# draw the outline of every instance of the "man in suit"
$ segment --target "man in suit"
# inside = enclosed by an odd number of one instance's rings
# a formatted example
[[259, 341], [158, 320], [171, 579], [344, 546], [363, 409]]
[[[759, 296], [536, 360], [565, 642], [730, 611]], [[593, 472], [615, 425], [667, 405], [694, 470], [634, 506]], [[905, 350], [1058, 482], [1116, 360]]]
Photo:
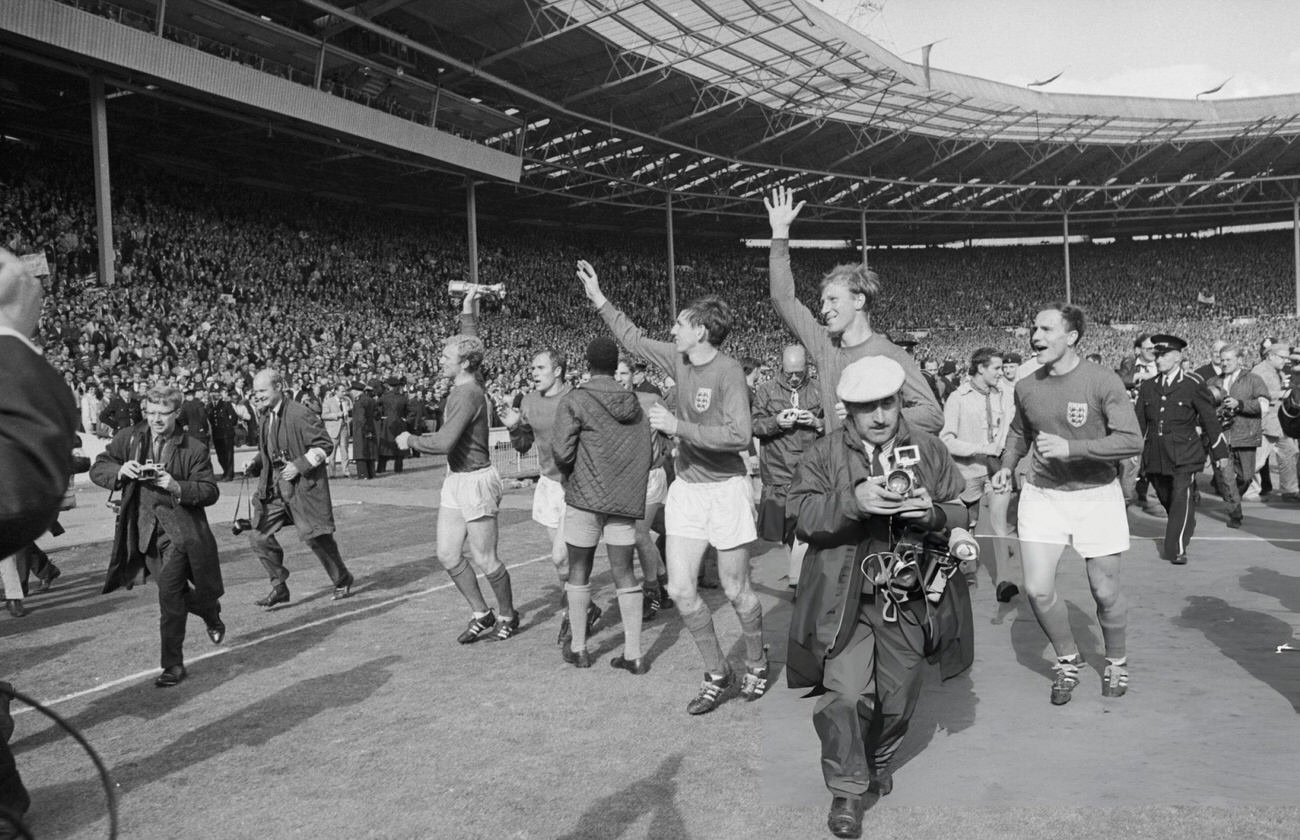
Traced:
[[234, 476], [234, 450], [235, 432], [240, 420], [231, 401], [224, 396], [218, 386], [214, 386], [210, 392], [210, 401], [207, 407], [207, 417], [212, 436], [212, 445], [222, 471], [221, 481], [231, 481]]
[[1141, 468], [1168, 514], [1164, 544], [1166, 559], [1179, 566], [1188, 563], [1187, 548], [1195, 528], [1195, 505], [1192, 497], [1195, 478], [1204, 465], [1206, 456], [1200, 430], [1210, 442], [1217, 469], [1229, 468], [1229, 453], [1209, 389], [1197, 374], [1182, 370], [1182, 351], [1187, 345], [1183, 339], [1167, 334], [1152, 335], [1158, 375], [1140, 383], [1135, 409], [1144, 440]]
[[[111, 591], [119, 582], [132, 586], [140, 559], [157, 584], [161, 619], [161, 673], [155, 681], [156, 687], [176, 687], [187, 675], [183, 660], [183, 644], [188, 613], [204, 619], [210, 639], [219, 644], [227, 630], [220, 617], [219, 599], [224, 592], [215, 539], [209, 527], [204, 509], [216, 502], [220, 494], [212, 473], [209, 450], [201, 441], [178, 426], [184, 395], [175, 388], [161, 386], [150, 389], [145, 396], [145, 422], [117, 433], [92, 466], [89, 477], [101, 487], [122, 491], [122, 505], [115, 533], [114, 562], [104, 591]], [[125, 553], [125, 577], [114, 578], [119, 549]]]
[[295, 525], [300, 537], [315, 553], [334, 585], [334, 601], [348, 597], [354, 579], [342, 559], [333, 534], [335, 530], [326, 461], [334, 446], [318, 415], [284, 395], [284, 382], [278, 371], [269, 368], [258, 372], [253, 381], [254, 399], [263, 416], [258, 453], [246, 468], [246, 475], [260, 478], [254, 497], [254, 529], [250, 534], [250, 543], [271, 579], [272, 590], [255, 604], [269, 608], [291, 599], [287, 583], [289, 572], [283, 562], [283, 550], [274, 535], [287, 524]]

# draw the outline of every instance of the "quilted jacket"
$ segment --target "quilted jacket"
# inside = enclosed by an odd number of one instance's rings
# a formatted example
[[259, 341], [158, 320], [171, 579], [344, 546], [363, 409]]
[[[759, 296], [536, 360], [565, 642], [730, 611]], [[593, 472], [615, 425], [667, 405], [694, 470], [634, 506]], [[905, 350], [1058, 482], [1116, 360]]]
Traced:
[[557, 407], [552, 440], [555, 462], [561, 473], [567, 504], [578, 509], [639, 519], [645, 515], [646, 484], [651, 461], [651, 436], [647, 418], [635, 393], [624, 389], [610, 376], [597, 376], [564, 396]]

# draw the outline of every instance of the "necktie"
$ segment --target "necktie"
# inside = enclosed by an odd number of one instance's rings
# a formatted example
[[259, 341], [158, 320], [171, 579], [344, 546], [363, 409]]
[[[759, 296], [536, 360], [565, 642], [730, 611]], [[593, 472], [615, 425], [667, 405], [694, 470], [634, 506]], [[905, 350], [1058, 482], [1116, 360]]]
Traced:
[[995, 437], [995, 432], [992, 408], [992, 394], [991, 389], [985, 392], [986, 425], [987, 433], [987, 442], [992, 443]]

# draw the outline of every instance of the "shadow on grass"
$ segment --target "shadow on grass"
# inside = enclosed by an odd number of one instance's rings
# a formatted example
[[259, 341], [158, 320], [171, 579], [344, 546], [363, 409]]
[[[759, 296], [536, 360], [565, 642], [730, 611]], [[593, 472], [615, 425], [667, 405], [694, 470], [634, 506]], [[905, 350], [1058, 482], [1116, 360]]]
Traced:
[[[148, 756], [113, 767], [122, 800], [128, 800], [133, 792], [176, 775], [178, 784], [185, 784], [190, 776], [199, 776], [203, 770], [188, 770], [237, 747], [263, 747], [273, 739], [290, 733], [298, 726], [320, 714], [363, 703], [392, 678], [391, 667], [401, 660], [396, 655], [374, 660], [342, 673], [326, 674], [299, 681], [262, 700], [236, 710], [226, 716], [186, 732]], [[32, 791], [33, 829], [41, 836], [66, 836], [86, 824], [103, 818], [103, 796], [95, 794], [96, 783], [81, 781], [38, 788]], [[258, 774], [258, 768], [249, 767], [250, 774]]]
[[664, 759], [652, 774], [632, 781], [619, 791], [596, 800], [580, 818], [573, 830], [560, 836], [557, 840], [610, 840], [624, 836], [636, 822], [648, 814], [651, 820], [648, 830], [644, 836], [655, 838], [684, 838], [688, 836], [684, 821], [675, 804], [678, 786], [676, 778], [684, 758], [683, 752]]
[[[1049, 650], [1044, 654], [1043, 647], [1048, 644], [1048, 639], [1036, 620], [1031, 620], [1033, 616], [1032, 608], [1026, 603], [1021, 617], [1013, 622], [1010, 635], [1017, 660], [1026, 669], [1049, 678], [1053, 677], [1054, 654]], [[1072, 634], [1084, 659], [1091, 662], [1102, 653], [1092, 629], [1096, 618], [1070, 601], [1064, 601], [1067, 608]]]
[[1300, 613], [1300, 577], [1283, 574], [1274, 570], [1252, 566], [1238, 579], [1242, 589], [1271, 597], [1277, 599], [1284, 608], [1295, 613]]
[[[66, 720], [85, 733], [107, 722], [133, 719], [140, 723], [152, 722], [171, 713], [179, 703], [218, 688], [234, 678], [281, 666], [301, 654], [324, 644], [339, 629], [395, 608], [399, 604], [392, 604], [284, 635], [271, 645], [256, 645], [198, 662], [189, 668], [189, 676], [180, 687], [163, 690], [154, 687], [149, 677], [113, 691], [96, 697], [81, 711]], [[15, 753], [22, 754], [63, 738], [63, 732], [52, 725], [11, 743]], [[321, 617], [319, 610], [301, 615], [301, 622], [286, 623], [259, 633], [239, 637], [238, 642], [245, 643], [287, 629], [298, 623], [306, 624]], [[200, 640], [207, 642], [201, 631], [193, 632], [200, 622], [190, 621], [191, 651]], [[156, 637], [142, 633], [142, 644], [156, 645]], [[112, 756], [105, 756], [106, 761], [112, 766]]]
[[1220, 598], [1205, 596], [1189, 596], [1187, 605], [1175, 622], [1179, 626], [1200, 630], [1206, 638], [1253, 677], [1279, 693], [1300, 713], [1300, 670], [1290, 666], [1284, 655], [1275, 654], [1276, 646], [1285, 642], [1297, 643], [1292, 625], [1265, 613], [1237, 608]]

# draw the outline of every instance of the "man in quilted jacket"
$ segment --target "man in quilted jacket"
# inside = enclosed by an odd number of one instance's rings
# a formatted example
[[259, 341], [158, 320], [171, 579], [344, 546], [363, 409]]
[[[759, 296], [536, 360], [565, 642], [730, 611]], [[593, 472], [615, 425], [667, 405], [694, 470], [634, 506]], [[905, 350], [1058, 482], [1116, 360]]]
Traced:
[[[566, 509], [562, 524], [569, 561], [569, 577], [565, 585], [569, 615], [584, 616], [591, 602], [590, 579], [597, 543], [604, 538], [623, 622], [625, 640], [624, 653], [610, 661], [612, 666], [639, 675], [649, 670], [640, 650], [641, 590], [633, 569], [636, 521], [644, 516], [647, 481], [651, 459], [651, 441], [648, 420], [637, 397], [614, 380], [619, 354], [617, 343], [604, 335], [591, 341], [585, 353], [591, 380], [560, 398], [553, 424], [552, 451], [563, 480]], [[583, 669], [592, 665], [586, 646], [586, 624], [572, 621], [570, 644], [562, 648], [563, 660]]]

